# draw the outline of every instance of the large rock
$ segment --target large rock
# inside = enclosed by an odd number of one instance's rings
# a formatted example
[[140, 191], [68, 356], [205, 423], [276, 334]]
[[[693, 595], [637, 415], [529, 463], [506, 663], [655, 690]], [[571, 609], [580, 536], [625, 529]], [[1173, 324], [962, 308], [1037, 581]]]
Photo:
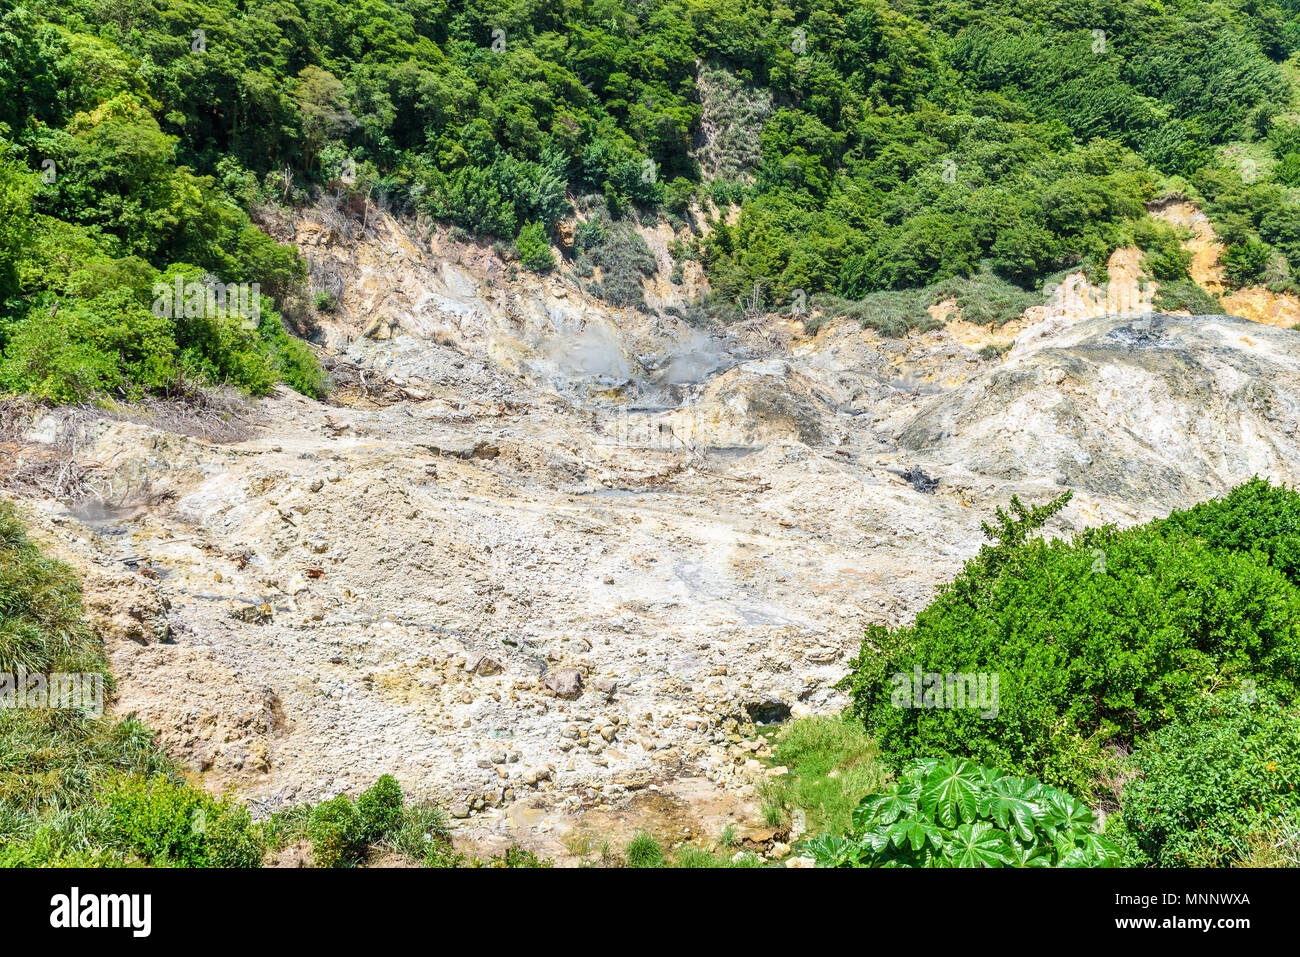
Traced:
[[545, 678], [545, 685], [558, 697], [566, 699], [576, 699], [583, 693], [584, 685], [582, 674], [579, 670], [571, 668], [564, 668], [552, 672]]
[[480, 676], [489, 676], [497, 674], [503, 670], [499, 662], [484, 654], [475, 653], [469, 656], [464, 664], [465, 671]]
[[1208, 498], [1257, 474], [1279, 481], [1294, 481], [1300, 447], [1300, 339], [1294, 331], [1227, 316], [1184, 317], [1158, 314], [1149, 317], [1109, 316], [1079, 322], [1048, 336], [1036, 336], [1037, 326], [1022, 334], [1003, 364], [928, 402], [899, 434], [899, 445], [979, 475], [1013, 481], [1055, 476], [1056, 483], [1114, 499], [1154, 504], [1163, 510]]

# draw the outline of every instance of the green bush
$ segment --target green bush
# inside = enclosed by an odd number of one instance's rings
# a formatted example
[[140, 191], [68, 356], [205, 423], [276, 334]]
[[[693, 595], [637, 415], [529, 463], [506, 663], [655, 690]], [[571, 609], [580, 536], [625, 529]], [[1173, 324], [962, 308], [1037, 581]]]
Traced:
[[225, 868], [260, 868], [266, 848], [264, 839], [258, 828], [252, 824], [250, 812], [243, 806], [228, 799], [213, 806], [214, 814], [209, 810], [205, 826], [210, 866]]
[[656, 260], [644, 240], [628, 221], [613, 221], [603, 209], [576, 227], [574, 245], [578, 255], [578, 266], [593, 264], [602, 270], [597, 292], [612, 305], [641, 305], [644, 301], [641, 278], [652, 275], [656, 267]]
[[145, 391], [162, 391], [176, 379], [176, 350], [172, 320], [156, 317], [126, 289], [120, 287], [89, 300], [37, 304], [22, 320], [10, 326], [0, 366], [0, 391], [23, 392], [55, 402], [79, 401], [97, 393], [137, 398]]
[[809, 841], [808, 847], [820, 867], [1085, 867], [1114, 866], [1120, 862], [1120, 851], [1111, 841], [1097, 833], [1097, 821], [1092, 811], [1073, 796], [1032, 779], [1022, 779], [964, 760], [925, 759], [905, 767], [896, 787], [885, 793], [868, 795], [853, 812], [853, 828], [841, 838], [824, 835]]
[[365, 830], [362, 818], [351, 799], [342, 794], [317, 806], [313, 811], [306, 827], [306, 834], [312, 845], [315, 865], [322, 868], [351, 867], [360, 861], [365, 849]]
[[1138, 865], [1215, 867], [1228, 865], [1240, 857], [1250, 836], [1275, 824], [1294, 831], [1300, 822], [1300, 709], [1247, 686], [1198, 699], [1181, 717], [1141, 741], [1132, 757], [1136, 776], [1124, 789], [1119, 832]]
[[1172, 534], [1183, 533], [1196, 537], [1212, 549], [1241, 553], [1257, 553], [1265, 563], [1281, 572], [1295, 585], [1300, 586], [1300, 493], [1286, 486], [1275, 486], [1256, 476], [1222, 498], [1199, 504], [1185, 511], [1176, 511], [1156, 525]]
[[1184, 249], [1174, 229], [1166, 224], [1147, 217], [1137, 221], [1134, 225], [1134, 240], [1144, 253], [1144, 265], [1150, 276], [1162, 282], [1174, 282], [1188, 279], [1192, 254]]
[[1270, 248], [1265, 244], [1254, 239], [1247, 242], [1229, 247], [1222, 255], [1222, 262], [1225, 278], [1235, 286], [1245, 286], [1259, 281], [1266, 271], [1270, 257]]
[[553, 268], [555, 261], [550, 246], [545, 227], [540, 222], [531, 222], [524, 225], [515, 241], [521, 263], [527, 268], [535, 272], [545, 272]]
[[174, 781], [160, 773], [149, 777], [127, 777], [115, 782], [108, 790], [105, 799], [112, 815], [114, 838], [134, 854], [153, 866], [210, 867], [257, 867], [261, 861], [263, 846], [260, 836], [252, 825], [247, 810], [227, 800], [219, 801], [187, 784]]
[[1185, 310], [1193, 315], [1223, 315], [1225, 311], [1217, 299], [1194, 282], [1189, 279], [1161, 282], [1157, 286], [1152, 305], [1159, 311], [1169, 313]]
[[382, 775], [377, 782], [359, 796], [356, 807], [361, 823], [362, 839], [369, 844], [395, 833], [403, 824], [403, 792], [397, 781], [390, 775]]
[[[84, 271], [67, 279], [81, 291], [81, 298], [41, 298], [22, 316], [7, 322], [0, 318], [0, 391], [27, 393], [56, 403], [84, 401], [98, 394], [133, 400], [147, 393], [164, 393], [190, 378], [212, 384], [229, 384], [253, 395], [266, 395], [281, 380], [297, 391], [317, 397], [324, 395], [327, 379], [308, 344], [290, 335], [268, 297], [260, 297], [261, 313], [254, 328], [246, 328], [244, 320], [234, 313], [193, 314], [152, 300], [152, 282], [139, 289], [123, 283], [135, 280], [123, 263], [99, 262], [95, 275]], [[211, 278], [189, 266], [175, 266], [157, 278], [161, 288], [172, 289], [176, 280], [206, 285]]]
[[[273, 377], [294, 391], [316, 398], [323, 398], [329, 390], [329, 379], [308, 343], [291, 335], [285, 327], [282, 318], [273, 311], [264, 311], [259, 322], [257, 333], [261, 340], [258, 350], [267, 356]], [[249, 386], [244, 386], [251, 392], [257, 393]]]
[[[1254, 680], [1262, 690], [1294, 695], [1300, 668], [1300, 591], [1256, 552], [1231, 550], [1236, 540], [1221, 539], [1218, 548], [1162, 522], [1121, 531], [1108, 527], [1084, 531], [1069, 542], [1034, 539], [1029, 534], [1069, 498], [1064, 497], [1046, 509], [1026, 509], [1013, 499], [1015, 518], [999, 510], [1000, 528], [984, 528], [999, 544], [985, 547], [908, 627], [893, 630], [871, 627], [844, 683], [853, 696], [853, 710], [877, 736], [884, 755], [897, 762], [933, 755], [960, 755], [1090, 796], [1103, 770], [1108, 743], [1128, 743], [1166, 723], [1204, 691], [1228, 681]], [[982, 674], [997, 681], [993, 714], [970, 707], [913, 706], [914, 700], [899, 689], [921, 675]], [[1197, 519], [1215, 529], [1213, 504]], [[1262, 515], [1256, 519], [1266, 529], [1275, 525]]]

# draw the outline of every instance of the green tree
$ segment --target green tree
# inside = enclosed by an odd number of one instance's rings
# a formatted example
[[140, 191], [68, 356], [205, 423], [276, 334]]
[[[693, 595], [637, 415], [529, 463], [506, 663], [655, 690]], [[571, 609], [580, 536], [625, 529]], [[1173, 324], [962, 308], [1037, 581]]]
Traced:
[[327, 70], [314, 65], [309, 65], [300, 70], [292, 87], [292, 95], [301, 116], [304, 166], [309, 169], [314, 166], [321, 148], [328, 139], [349, 130], [356, 125], [356, 119], [350, 110], [342, 81]]
[[0, 139], [0, 350], [5, 344], [4, 316], [19, 292], [18, 261], [26, 256], [34, 228], [32, 202], [37, 186], [37, 178], [19, 163], [5, 156], [6, 144]]

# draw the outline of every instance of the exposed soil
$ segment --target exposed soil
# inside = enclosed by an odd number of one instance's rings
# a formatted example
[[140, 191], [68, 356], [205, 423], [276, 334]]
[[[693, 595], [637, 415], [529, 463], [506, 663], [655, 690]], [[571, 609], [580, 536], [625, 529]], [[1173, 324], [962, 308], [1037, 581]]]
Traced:
[[[94, 496], [57, 498], [27, 488], [24, 507], [41, 537], [86, 576], [88, 602], [118, 678], [117, 713], [137, 712], [212, 790], [233, 788], [260, 812], [362, 789], [383, 773], [453, 809], [460, 841], [489, 852], [515, 840], [565, 862], [583, 832], [617, 837], [646, 826], [683, 839], [713, 837], [728, 823], [755, 829], [762, 749], [751, 718], [839, 709], [835, 688], [868, 623], [905, 623], [980, 545], [979, 523], [1013, 494], [1040, 502], [1072, 487], [1076, 498], [1050, 529], [1057, 534], [1100, 522], [1132, 523], [1226, 490], [1254, 473], [1294, 483], [1300, 456], [1300, 333], [1234, 318], [1109, 315], [1112, 305], [1046, 307], [999, 332], [977, 335], [963, 323], [898, 342], [838, 320], [805, 337], [799, 323], [752, 322], [706, 333], [669, 317], [601, 306], [561, 276], [505, 278], [485, 249], [416, 237], [383, 216], [345, 231], [325, 214], [289, 224], [318, 276], [336, 276], [343, 294], [320, 339], [341, 388], [324, 404], [282, 390], [239, 416], [240, 434], [206, 439], [146, 418], [82, 418], [76, 460], [95, 475]], [[12, 456], [54, 455], [67, 413], [43, 413], [14, 439]], [[1000, 361], [978, 356], [989, 341], [1012, 346]]]

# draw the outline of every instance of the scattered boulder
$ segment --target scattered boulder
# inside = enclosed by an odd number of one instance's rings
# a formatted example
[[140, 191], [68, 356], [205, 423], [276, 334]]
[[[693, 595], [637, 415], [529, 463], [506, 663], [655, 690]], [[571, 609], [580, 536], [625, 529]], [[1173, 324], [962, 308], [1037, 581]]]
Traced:
[[583, 693], [584, 685], [582, 674], [578, 669], [571, 668], [557, 669], [545, 678], [545, 686], [554, 693], [557, 697], [565, 699], [576, 699]]
[[471, 654], [466, 660], [464, 667], [466, 672], [480, 676], [489, 676], [501, 673], [503, 669], [499, 662], [484, 654]]
[[744, 707], [750, 720], [756, 724], [768, 724], [787, 720], [791, 713], [791, 706], [786, 702], [774, 696], [766, 696], [745, 702]]

